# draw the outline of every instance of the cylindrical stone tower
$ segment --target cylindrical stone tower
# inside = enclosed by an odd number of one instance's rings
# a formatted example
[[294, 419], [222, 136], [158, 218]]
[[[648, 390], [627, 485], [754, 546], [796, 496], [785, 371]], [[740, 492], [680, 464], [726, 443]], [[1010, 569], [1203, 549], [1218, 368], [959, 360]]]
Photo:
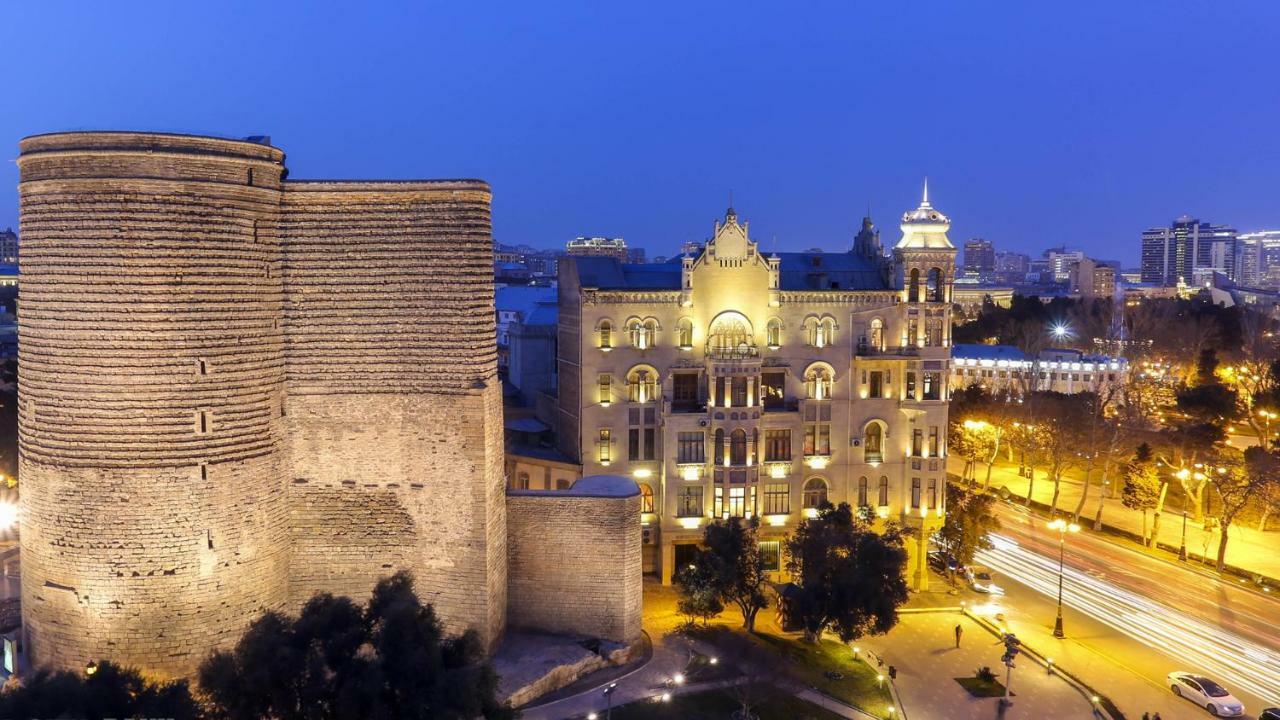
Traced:
[[91, 659], [108, 658], [163, 675], [189, 674], [211, 647], [228, 647], [262, 610], [284, 608], [287, 596], [288, 520], [280, 453], [283, 380], [281, 245], [278, 230], [284, 153], [262, 143], [176, 135], [90, 132], [34, 136], [21, 141], [21, 294], [19, 302], [22, 602], [28, 653], [38, 665], [81, 669]]

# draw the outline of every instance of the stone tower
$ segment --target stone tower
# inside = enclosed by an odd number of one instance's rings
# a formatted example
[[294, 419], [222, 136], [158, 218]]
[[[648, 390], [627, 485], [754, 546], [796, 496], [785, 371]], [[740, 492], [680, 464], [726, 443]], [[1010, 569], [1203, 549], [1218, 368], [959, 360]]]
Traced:
[[285, 183], [284, 152], [263, 142], [149, 133], [89, 132], [34, 136], [21, 142], [22, 301], [19, 309], [22, 601], [28, 653], [41, 666], [79, 668], [104, 657], [162, 674], [189, 674], [211, 648], [229, 646], [260, 611], [294, 608], [316, 590], [364, 597], [378, 578], [404, 568], [414, 572], [423, 599], [434, 603], [450, 632], [475, 627], [491, 647], [500, 638], [506, 619], [506, 522], [503, 492], [500, 390], [496, 382], [489, 187], [480, 181]]

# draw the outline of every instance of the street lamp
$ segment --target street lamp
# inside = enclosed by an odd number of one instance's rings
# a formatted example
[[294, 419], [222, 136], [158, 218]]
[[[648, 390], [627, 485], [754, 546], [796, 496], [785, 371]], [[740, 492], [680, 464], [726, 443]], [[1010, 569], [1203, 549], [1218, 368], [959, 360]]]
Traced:
[[606, 720], [611, 719], [612, 694], [615, 692], [617, 685], [616, 681], [608, 685], [603, 692], [603, 694], [607, 701]]
[[1187, 512], [1185, 507], [1182, 508], [1182, 520], [1181, 539], [1178, 557], [1179, 560], [1185, 562], [1187, 558], [1186, 547]]
[[1079, 524], [1067, 522], [1065, 519], [1059, 518], [1049, 522], [1048, 527], [1058, 531], [1060, 536], [1060, 553], [1057, 606], [1057, 614], [1053, 634], [1057, 638], [1065, 637], [1063, 629], [1063, 616], [1062, 612], [1065, 545], [1065, 539], [1068, 533], [1077, 533], [1080, 529]]
[[1055, 340], [1061, 340], [1068, 337], [1072, 334], [1069, 326], [1065, 323], [1057, 323], [1051, 328], [1050, 332]]

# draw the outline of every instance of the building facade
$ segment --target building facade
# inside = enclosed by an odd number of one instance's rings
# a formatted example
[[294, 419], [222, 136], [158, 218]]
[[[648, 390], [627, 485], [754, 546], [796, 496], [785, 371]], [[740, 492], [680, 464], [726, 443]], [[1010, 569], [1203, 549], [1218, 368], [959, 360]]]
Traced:
[[18, 236], [10, 227], [0, 232], [0, 264], [16, 265], [19, 260], [19, 241]]
[[1124, 358], [1089, 355], [1071, 349], [1046, 349], [1033, 358], [1014, 346], [998, 345], [956, 344], [952, 350], [952, 386], [958, 388], [979, 385], [994, 393], [1005, 393], [1018, 397], [1030, 392], [1047, 391], [1071, 394], [1083, 392], [1105, 392], [1109, 389], [1122, 386], [1128, 375], [1128, 362]]
[[1141, 242], [1141, 279], [1143, 283], [1166, 286], [1176, 286], [1180, 281], [1190, 285], [1203, 286], [1210, 281], [1214, 272], [1219, 272], [1233, 280], [1237, 280], [1237, 233], [1234, 228], [1209, 224], [1183, 214], [1170, 227], [1152, 228], [1143, 232]]
[[601, 257], [611, 257], [623, 263], [628, 262], [629, 252], [623, 238], [589, 237], [581, 236], [567, 242], [565, 254], [572, 256]]
[[641, 485], [646, 568], [670, 583], [674, 567], [686, 561], [710, 518], [760, 517], [768, 569], [782, 579], [782, 539], [823, 502], [849, 502], [880, 522], [893, 519], [923, 529], [911, 546], [911, 579], [918, 586], [925, 581], [925, 542], [943, 515], [952, 287], [956, 251], [946, 237], [949, 219], [931, 207], [926, 197], [920, 207], [904, 215], [892, 260], [859, 252], [763, 254], [731, 208], [700, 252], [664, 265], [626, 266], [604, 258], [566, 258], [560, 273], [560, 354], [559, 439], [565, 452], [582, 463], [584, 474], [611, 472], [634, 477]]
[[[159, 675], [190, 675], [210, 650], [233, 646], [250, 622], [266, 611], [292, 611], [318, 591], [364, 599], [380, 577], [405, 569], [452, 633], [474, 627], [488, 648], [497, 646], [510, 617], [526, 618], [525, 596], [508, 596], [508, 580], [535, 581], [537, 564], [510, 567], [500, 385], [497, 379], [489, 185], [481, 181], [285, 182], [284, 152], [264, 141], [131, 132], [75, 132], [26, 137], [19, 149], [23, 300], [18, 310], [23, 646], [37, 666], [77, 670], [103, 657]], [[604, 497], [567, 491], [573, 498], [520, 497], [534, 517], [511, 518], [518, 532], [570, 523], [556, 513], [619, 508], [640, 502], [623, 484]], [[569, 564], [551, 582], [613, 585], [639, 596], [639, 553], [633, 566]], [[583, 528], [577, 543], [612, 545], [621, 559], [639, 532], [639, 521]], [[577, 598], [556, 627], [580, 618], [582, 634], [595, 634], [594, 612], [573, 613], [590, 598]], [[614, 620], [639, 634], [638, 612]]]
[[1246, 287], [1265, 289], [1280, 289], [1280, 230], [1265, 230], [1251, 233], [1243, 233], [1238, 236], [1238, 259], [1237, 264], [1239, 275], [1237, 282]]
[[993, 273], [996, 269], [996, 253], [993, 245], [990, 241], [979, 238], [973, 238], [964, 243], [964, 270], [979, 275]]

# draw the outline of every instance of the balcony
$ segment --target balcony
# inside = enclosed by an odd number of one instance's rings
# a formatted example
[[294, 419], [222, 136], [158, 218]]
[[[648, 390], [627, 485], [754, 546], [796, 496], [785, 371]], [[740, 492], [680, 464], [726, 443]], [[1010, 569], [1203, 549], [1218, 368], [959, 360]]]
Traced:
[[706, 344], [705, 353], [706, 357], [716, 360], [742, 360], [759, 358], [760, 354], [757, 346], [753, 344], [744, 342], [734, 345], [730, 344], [710, 343]]
[[870, 357], [917, 357], [920, 353], [920, 348], [914, 345], [896, 346], [898, 347], [889, 346], [882, 348], [873, 346], [863, 342], [859, 342], [856, 347], [856, 355]]

